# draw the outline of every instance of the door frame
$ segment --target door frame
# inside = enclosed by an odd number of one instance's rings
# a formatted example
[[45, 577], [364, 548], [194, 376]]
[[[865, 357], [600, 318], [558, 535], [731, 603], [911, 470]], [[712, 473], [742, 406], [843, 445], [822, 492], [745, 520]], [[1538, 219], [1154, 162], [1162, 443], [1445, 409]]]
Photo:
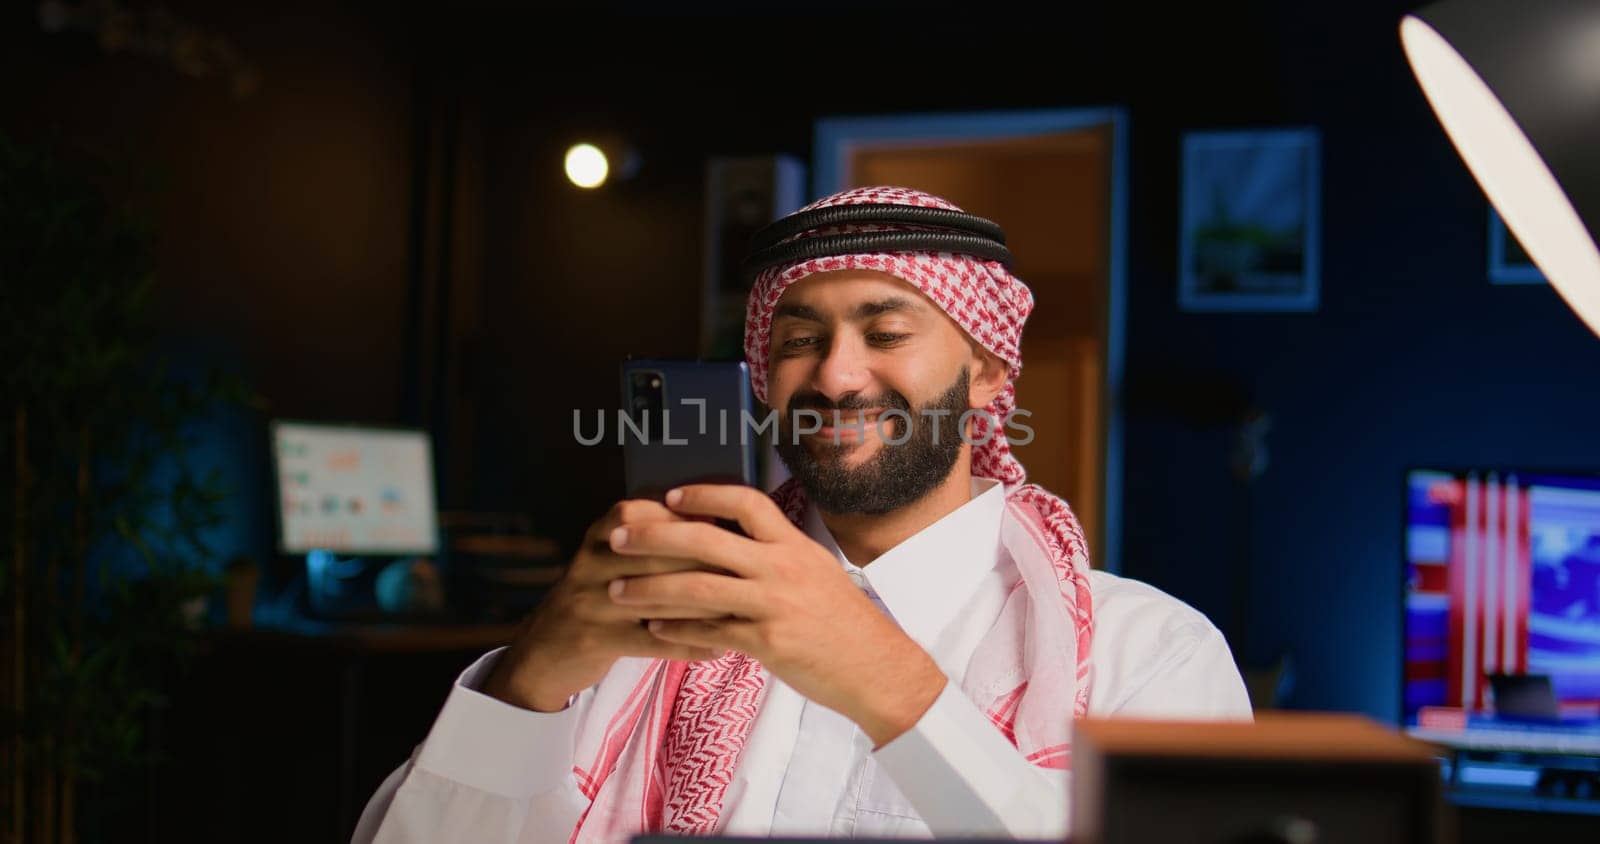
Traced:
[[912, 113], [904, 114], [821, 118], [814, 125], [812, 201], [843, 189], [842, 177], [851, 155], [864, 148], [922, 142], [933, 143], [999, 141], [1099, 127], [1110, 127], [1112, 139], [1106, 303], [1106, 358], [1102, 400], [1106, 452], [1103, 491], [1103, 546], [1096, 554], [1101, 568], [1117, 575], [1121, 572], [1120, 544], [1122, 521], [1123, 457], [1123, 413], [1120, 400], [1124, 375], [1127, 295], [1126, 285], [1128, 112], [1124, 107]]

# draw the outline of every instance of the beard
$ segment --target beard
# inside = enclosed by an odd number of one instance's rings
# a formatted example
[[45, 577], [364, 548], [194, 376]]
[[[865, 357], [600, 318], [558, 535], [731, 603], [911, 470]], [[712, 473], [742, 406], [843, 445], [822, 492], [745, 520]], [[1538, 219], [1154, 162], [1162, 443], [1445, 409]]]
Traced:
[[[963, 440], [957, 422], [968, 409], [969, 379], [964, 366], [954, 384], [925, 405], [914, 409], [904, 395], [890, 389], [883, 396], [864, 398], [851, 393], [834, 402], [815, 392], [795, 394], [779, 421], [776, 452], [817, 508], [832, 513], [888, 514], [923, 499], [949, 477], [959, 455]], [[883, 442], [877, 454], [853, 469], [845, 463], [850, 451], [868, 441], [864, 436], [859, 443], [843, 444], [823, 440], [810, 447], [793, 434], [796, 412], [813, 409], [830, 421], [837, 409], [842, 424], [850, 419], [845, 411], [873, 408], [904, 410], [911, 417], [909, 438], [905, 418], [892, 417], [893, 434], [882, 433], [886, 421], [882, 415], [867, 430], [877, 430]], [[936, 420], [924, 412], [948, 411], [948, 415]]]

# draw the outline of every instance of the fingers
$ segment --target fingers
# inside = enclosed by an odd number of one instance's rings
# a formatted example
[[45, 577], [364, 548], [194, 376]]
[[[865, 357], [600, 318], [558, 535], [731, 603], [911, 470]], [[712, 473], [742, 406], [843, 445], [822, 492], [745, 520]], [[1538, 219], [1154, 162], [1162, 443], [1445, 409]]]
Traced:
[[666, 496], [667, 505], [675, 514], [709, 516], [736, 520], [753, 540], [772, 542], [789, 537], [798, 531], [767, 494], [753, 487], [722, 484], [692, 484], [669, 491]]
[[622, 622], [633, 623], [655, 618], [672, 619], [713, 619], [725, 617], [726, 613], [704, 607], [686, 606], [652, 603], [624, 604], [616, 602], [607, 595], [601, 594], [588, 605], [585, 617], [593, 622], [608, 623]]
[[717, 621], [679, 620], [653, 620], [647, 627], [649, 634], [661, 641], [675, 645], [719, 652], [734, 650], [752, 654], [759, 653], [760, 642], [755, 622], [736, 619]]
[[760, 587], [753, 581], [738, 577], [700, 572], [682, 572], [614, 580], [607, 589], [612, 601], [621, 606], [641, 606], [650, 605], [697, 608], [715, 611], [718, 616], [730, 615], [745, 618], [759, 618], [765, 614]]
[[756, 561], [762, 553], [761, 544], [709, 523], [697, 521], [678, 521], [622, 526], [614, 530], [611, 536], [611, 547], [618, 555], [626, 557], [693, 558], [743, 577], [753, 577], [760, 571]]
[[609, 582], [617, 578], [666, 574], [687, 571], [707, 571], [713, 569], [706, 562], [697, 559], [662, 555], [626, 555], [610, 553], [596, 553], [586, 560], [582, 575], [586, 582], [604, 581]]
[[676, 523], [688, 524], [687, 518], [673, 513], [655, 501], [629, 500], [614, 505], [604, 518], [594, 523], [586, 533], [585, 545], [576, 556], [568, 572], [568, 578], [585, 585], [609, 581], [618, 577], [648, 575], [711, 568], [691, 554], [669, 555], [620, 555], [613, 552], [614, 536], [625, 536], [647, 525]]
[[618, 502], [603, 516], [591, 525], [586, 534], [586, 542], [604, 544], [612, 530], [623, 524], [635, 524], [656, 521], [682, 521], [684, 517], [673, 512], [658, 502], [641, 499], [629, 499]]
[[689, 607], [666, 605], [617, 605], [618, 610], [628, 618], [641, 621], [660, 619], [683, 620], [706, 620], [726, 618], [726, 614], [714, 610], [701, 607]]

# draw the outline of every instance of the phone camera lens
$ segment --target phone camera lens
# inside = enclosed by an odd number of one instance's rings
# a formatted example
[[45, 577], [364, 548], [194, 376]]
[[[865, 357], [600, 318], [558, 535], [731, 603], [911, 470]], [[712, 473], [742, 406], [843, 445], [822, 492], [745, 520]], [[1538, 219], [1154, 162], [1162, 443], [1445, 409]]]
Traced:
[[631, 388], [628, 403], [635, 416], [642, 418], [659, 413], [664, 401], [664, 375], [658, 371], [643, 371], [632, 373], [630, 381]]

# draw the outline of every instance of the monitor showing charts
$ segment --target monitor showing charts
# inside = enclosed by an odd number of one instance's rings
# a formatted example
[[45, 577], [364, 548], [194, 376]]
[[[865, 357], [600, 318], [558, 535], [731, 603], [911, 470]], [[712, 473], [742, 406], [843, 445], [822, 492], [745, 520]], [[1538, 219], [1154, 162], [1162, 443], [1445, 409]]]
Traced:
[[436, 508], [431, 440], [424, 430], [281, 421], [271, 425], [272, 453], [278, 488], [278, 541], [281, 552], [295, 554], [316, 551], [368, 555], [432, 554], [437, 552]]

